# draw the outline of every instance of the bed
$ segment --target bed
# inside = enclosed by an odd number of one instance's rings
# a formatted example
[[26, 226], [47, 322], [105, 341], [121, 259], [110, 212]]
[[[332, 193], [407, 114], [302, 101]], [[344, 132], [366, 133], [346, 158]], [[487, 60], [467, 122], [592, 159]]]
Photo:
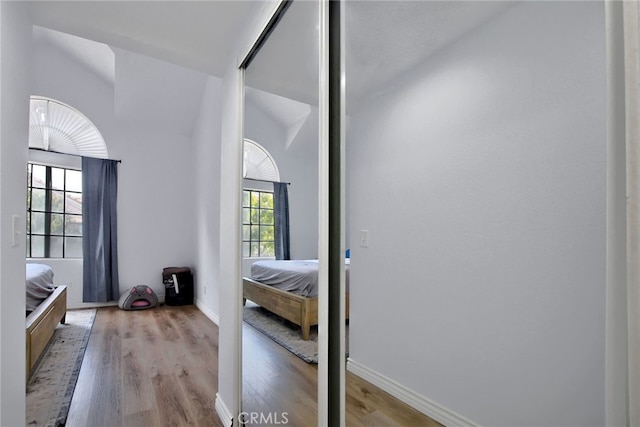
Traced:
[[[310, 333], [310, 326], [318, 324], [318, 260], [302, 260], [280, 261], [269, 260], [265, 261], [257, 261], [251, 266], [251, 278], [243, 277], [243, 301], [249, 300], [301, 327], [302, 338], [308, 341]], [[346, 289], [346, 317], [348, 320], [349, 304], [348, 280], [349, 276], [349, 261], [347, 258], [345, 267]]]
[[26, 380], [30, 377], [31, 371], [49, 342], [57, 325], [65, 322], [67, 303], [67, 291], [66, 286], [54, 286], [53, 281], [53, 271], [49, 266], [42, 264], [26, 264], [26, 298], [27, 304], [26, 309], [27, 313], [26, 320]]

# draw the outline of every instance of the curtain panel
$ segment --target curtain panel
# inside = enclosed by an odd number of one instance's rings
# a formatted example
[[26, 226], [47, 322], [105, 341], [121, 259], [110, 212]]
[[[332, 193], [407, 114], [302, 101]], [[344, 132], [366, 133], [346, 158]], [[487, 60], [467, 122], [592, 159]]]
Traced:
[[275, 255], [277, 260], [290, 260], [289, 210], [287, 183], [274, 183], [274, 202], [275, 244]]
[[113, 160], [82, 157], [83, 221], [83, 302], [105, 302], [117, 300], [119, 296], [118, 261], [117, 250], [117, 161]]

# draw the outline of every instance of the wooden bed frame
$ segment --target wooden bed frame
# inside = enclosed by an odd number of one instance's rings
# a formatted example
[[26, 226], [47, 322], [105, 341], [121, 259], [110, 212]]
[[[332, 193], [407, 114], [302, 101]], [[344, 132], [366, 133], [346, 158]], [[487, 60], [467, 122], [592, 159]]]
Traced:
[[50, 296], [46, 299], [32, 312], [26, 318], [26, 379], [28, 380], [31, 374], [31, 371], [49, 342], [58, 323], [65, 323], [67, 307], [67, 290], [66, 286], [58, 286]]
[[[310, 326], [318, 324], [318, 297], [304, 297], [263, 284], [249, 278], [243, 277], [243, 301], [249, 300], [270, 311], [288, 320], [301, 327], [303, 340], [309, 340]], [[349, 292], [346, 295], [346, 317], [348, 320], [349, 306]]]

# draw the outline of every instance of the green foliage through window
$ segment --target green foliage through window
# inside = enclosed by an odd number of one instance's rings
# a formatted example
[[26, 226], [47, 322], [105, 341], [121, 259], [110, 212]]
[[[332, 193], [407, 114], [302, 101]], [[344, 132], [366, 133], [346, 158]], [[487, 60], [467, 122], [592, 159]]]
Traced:
[[82, 258], [82, 176], [80, 171], [37, 164], [29, 163], [28, 168], [26, 229], [27, 233], [26, 256], [33, 258]]
[[242, 252], [243, 257], [271, 257], [275, 256], [274, 238], [275, 234], [274, 221], [274, 210], [273, 193], [269, 192], [249, 190], [243, 190]]

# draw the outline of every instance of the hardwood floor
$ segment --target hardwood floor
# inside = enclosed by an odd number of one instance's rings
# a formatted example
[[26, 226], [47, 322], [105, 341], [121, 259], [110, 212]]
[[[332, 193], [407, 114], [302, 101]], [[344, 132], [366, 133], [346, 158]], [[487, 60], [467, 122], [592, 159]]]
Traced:
[[[115, 308], [99, 308], [68, 415], [67, 426], [97, 427], [134, 426], [222, 426], [214, 409], [218, 370], [218, 328], [194, 306], [174, 307], [163, 306], [156, 309], [126, 312]], [[317, 425], [317, 366], [306, 363], [249, 326], [243, 325], [243, 408], [249, 422], [252, 413], [270, 416], [271, 424], [307, 427]], [[347, 426], [437, 426], [441, 425], [354, 375], [347, 373]], [[246, 425], [270, 425], [264, 422]]]
[[70, 408], [67, 426], [186, 426], [222, 426], [215, 412], [214, 405], [215, 395], [217, 391], [218, 337], [217, 327], [194, 306], [174, 307], [163, 306], [154, 310], [126, 311], [113, 307], [98, 310]]

